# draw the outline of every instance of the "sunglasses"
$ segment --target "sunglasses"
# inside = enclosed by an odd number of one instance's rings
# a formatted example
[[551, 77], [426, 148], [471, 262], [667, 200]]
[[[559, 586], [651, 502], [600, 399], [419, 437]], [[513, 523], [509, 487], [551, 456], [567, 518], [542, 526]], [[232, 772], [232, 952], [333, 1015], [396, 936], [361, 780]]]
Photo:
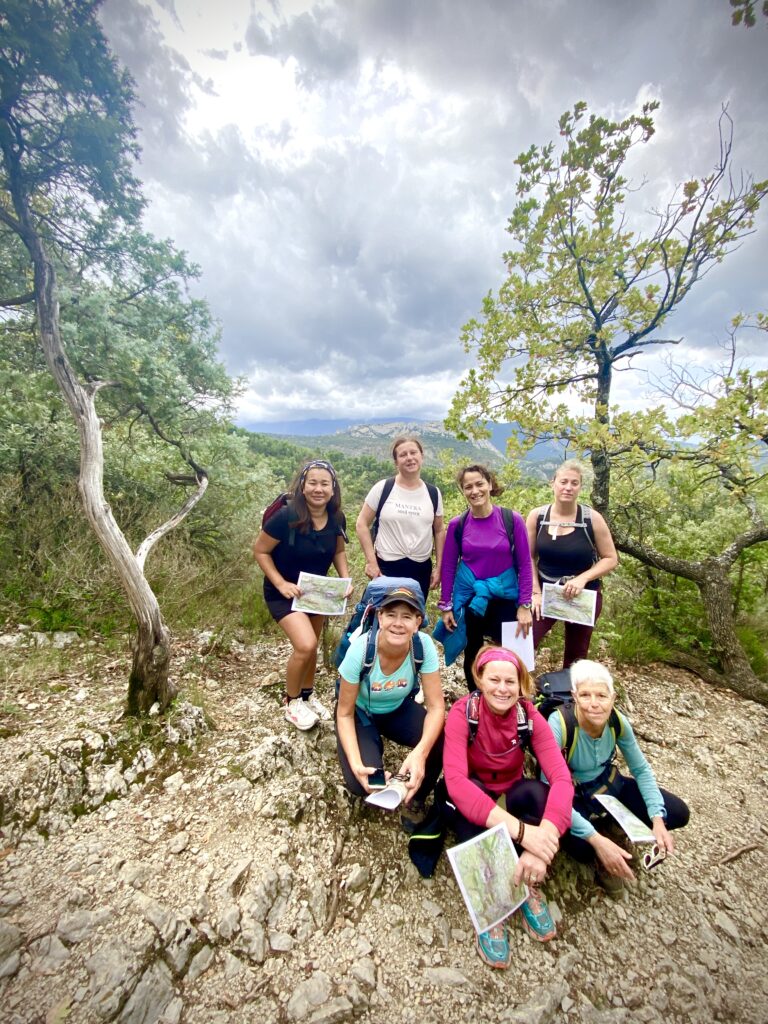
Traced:
[[650, 851], [644, 854], [642, 858], [643, 867], [647, 870], [651, 870], [663, 862], [666, 856], [666, 850], [662, 849], [658, 844], [654, 843]]

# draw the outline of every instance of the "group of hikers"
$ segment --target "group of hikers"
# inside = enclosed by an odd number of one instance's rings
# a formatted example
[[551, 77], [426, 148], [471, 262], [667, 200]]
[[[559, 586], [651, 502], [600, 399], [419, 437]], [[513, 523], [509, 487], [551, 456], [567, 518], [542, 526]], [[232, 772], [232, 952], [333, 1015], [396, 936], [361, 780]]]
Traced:
[[[502, 823], [519, 855], [513, 881], [529, 887], [520, 911], [523, 924], [538, 941], [549, 941], [557, 931], [541, 887], [560, 847], [580, 862], [594, 864], [597, 879], [609, 893], [635, 877], [623, 834], [596, 796], [613, 795], [654, 832], [654, 861], [675, 850], [671, 831], [688, 823], [686, 803], [659, 787], [626, 716], [618, 710], [612, 676], [604, 665], [587, 659], [593, 626], [566, 620], [563, 668], [569, 671], [569, 693], [559, 710], [545, 718], [534, 703], [535, 685], [521, 655], [502, 645], [502, 625], [509, 622], [517, 635], [532, 636], [534, 650], [558, 620], [542, 614], [543, 584], [558, 584], [566, 601], [586, 590], [596, 590], [595, 619], [601, 612], [600, 580], [619, 562], [609, 528], [601, 515], [578, 501], [584, 475], [578, 462], [564, 462], [553, 475], [553, 501], [523, 516], [492, 501], [502, 493], [494, 474], [485, 465], [467, 465], [456, 478], [468, 507], [445, 527], [441, 491], [421, 479], [423, 448], [417, 437], [399, 437], [392, 446], [396, 475], [378, 482], [369, 491], [355, 524], [369, 580], [379, 580], [373, 631], [353, 633], [339, 666], [335, 715], [314, 695], [314, 681], [322, 616], [292, 610], [301, 571], [324, 577], [332, 565], [341, 578], [349, 577], [345, 548], [346, 530], [338, 478], [330, 462], [312, 459], [300, 469], [283, 505], [266, 517], [253, 547], [256, 560], [263, 571], [266, 606], [293, 645], [286, 669], [285, 718], [301, 731], [335, 717], [339, 764], [348, 791], [364, 798], [384, 769], [384, 738], [409, 750], [396, 774], [407, 790], [400, 821], [406, 831], [417, 835], [427, 817], [438, 818], [462, 842]], [[453, 704], [446, 716], [436, 640], [443, 646], [446, 665], [463, 653], [468, 693]], [[486, 963], [504, 969], [512, 958], [507, 921], [477, 934], [477, 949]], [[439, 618], [432, 636], [423, 630], [429, 589], [439, 587]], [[524, 777], [526, 751], [536, 759], [536, 777]], [[630, 775], [620, 774], [614, 761], [618, 748]]]

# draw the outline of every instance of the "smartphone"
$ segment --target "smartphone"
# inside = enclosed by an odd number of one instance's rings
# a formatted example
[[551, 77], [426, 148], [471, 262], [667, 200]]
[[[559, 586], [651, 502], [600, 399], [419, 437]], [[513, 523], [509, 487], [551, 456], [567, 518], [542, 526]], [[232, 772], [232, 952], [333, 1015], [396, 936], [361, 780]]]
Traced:
[[379, 768], [368, 776], [368, 785], [372, 790], [385, 788], [387, 784], [384, 768]]

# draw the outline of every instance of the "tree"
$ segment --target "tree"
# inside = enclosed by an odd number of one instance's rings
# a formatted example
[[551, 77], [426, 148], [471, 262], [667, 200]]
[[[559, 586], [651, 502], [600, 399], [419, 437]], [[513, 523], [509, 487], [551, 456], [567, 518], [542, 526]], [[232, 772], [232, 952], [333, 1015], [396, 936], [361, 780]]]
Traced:
[[[576, 451], [589, 454], [594, 474], [592, 501], [611, 523], [620, 549], [644, 563], [693, 580], [699, 588], [718, 655], [730, 685], [749, 695], [768, 701], [768, 687], [756, 678], [735, 635], [728, 572], [739, 552], [768, 538], [768, 525], [749, 488], [735, 482], [748, 480], [746, 434], [733, 434], [726, 417], [710, 417], [698, 426], [708, 429], [696, 455], [702, 473], [713, 473], [737, 496], [742, 508], [735, 532], [722, 548], [703, 559], [687, 559], [656, 549], [643, 531], [642, 506], [636, 499], [659, 460], [683, 460], [693, 456], [661, 405], [631, 415], [610, 405], [616, 372], [633, 371], [635, 359], [649, 349], [674, 345], [680, 340], [660, 333], [668, 317], [715, 265], [721, 262], [753, 228], [755, 214], [768, 189], [768, 182], [732, 177], [732, 124], [725, 111], [720, 120], [719, 157], [711, 173], [685, 183], [662, 209], [654, 211], [651, 231], [633, 229], [630, 209], [634, 191], [624, 171], [632, 153], [653, 138], [655, 102], [618, 123], [588, 113], [581, 102], [559, 120], [563, 151], [556, 154], [554, 144], [531, 148], [519, 157], [518, 201], [507, 227], [515, 245], [504, 257], [509, 275], [497, 294], [485, 297], [482, 319], [468, 322], [462, 336], [466, 350], [476, 353], [477, 365], [461, 382], [447, 424], [458, 431], [477, 434], [481, 420], [517, 421], [523, 430], [522, 448], [545, 436], [560, 438]], [[615, 478], [636, 483], [633, 499], [614, 498], [610, 487]], [[738, 472], [730, 458], [718, 459], [728, 438], [739, 449]]]
[[[186, 276], [182, 258], [136, 232], [143, 201], [131, 166], [138, 154], [132, 114], [133, 86], [111, 54], [95, 15], [101, 0], [7, 0], [0, 21], [0, 225], [16, 243], [9, 263], [18, 278], [20, 251], [32, 270], [32, 287], [14, 288], [0, 300], [5, 308], [22, 306], [30, 291], [34, 298], [37, 332], [48, 367], [77, 425], [80, 449], [79, 490], [88, 521], [122, 584], [138, 626], [128, 690], [129, 711], [144, 712], [156, 701], [166, 707], [174, 693], [169, 680], [170, 640], [158, 603], [144, 573], [144, 563], [153, 544], [184, 517], [205, 492], [209, 477], [192, 455], [187, 430], [172, 413], [181, 396], [187, 418], [213, 395], [227, 394], [221, 371], [201, 370], [211, 352], [210, 341], [203, 342], [202, 307], [181, 303], [173, 282]], [[133, 553], [105, 498], [102, 424], [95, 402], [113, 387], [113, 402], [150, 422], [157, 434], [171, 444], [186, 470], [181, 481], [194, 489], [172, 519], [153, 531]], [[89, 269], [98, 281], [117, 267], [128, 286], [119, 293], [89, 284]], [[65, 298], [66, 327], [80, 336], [79, 365], [72, 361], [64, 336], [61, 298]], [[59, 276], [66, 273], [67, 293], [62, 297]]]
[[[757, 0], [729, 0], [730, 5], [733, 9], [731, 17], [733, 26], [741, 24], [748, 28], [754, 27], [756, 23], [755, 8], [757, 5]], [[763, 0], [760, 8], [764, 16], [768, 18], [768, 0]]]

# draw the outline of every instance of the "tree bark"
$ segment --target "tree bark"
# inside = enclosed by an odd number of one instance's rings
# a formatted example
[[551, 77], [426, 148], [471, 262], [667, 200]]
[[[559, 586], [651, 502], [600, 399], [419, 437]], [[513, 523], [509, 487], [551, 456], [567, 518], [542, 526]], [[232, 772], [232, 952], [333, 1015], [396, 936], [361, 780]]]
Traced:
[[706, 615], [708, 628], [712, 636], [724, 676], [723, 685], [749, 699], [768, 705], [768, 685], [759, 679], [753, 671], [735, 630], [732, 592], [728, 571], [733, 561], [744, 547], [743, 539], [749, 536], [754, 544], [763, 540], [763, 529], [755, 528], [740, 536], [729, 546], [727, 554], [694, 562], [667, 555], [622, 536], [614, 537], [618, 550], [631, 555], [642, 563], [690, 580], [698, 587]]
[[133, 649], [133, 662], [129, 680], [128, 711], [133, 714], [146, 713], [155, 702], [164, 710], [176, 693], [169, 679], [170, 655], [170, 635], [163, 621], [159, 604], [104, 495], [103, 482], [103, 443], [101, 427], [94, 400], [98, 385], [86, 388], [79, 382], [69, 361], [61, 339], [56, 274], [42, 241], [34, 226], [28, 204], [21, 189], [14, 188], [12, 175], [12, 197], [18, 220], [16, 228], [30, 255], [33, 264], [35, 300], [42, 348], [49, 368], [70, 409], [78, 429], [80, 448], [80, 469], [78, 487], [86, 516], [102, 548], [118, 575], [137, 623], [137, 634]]

